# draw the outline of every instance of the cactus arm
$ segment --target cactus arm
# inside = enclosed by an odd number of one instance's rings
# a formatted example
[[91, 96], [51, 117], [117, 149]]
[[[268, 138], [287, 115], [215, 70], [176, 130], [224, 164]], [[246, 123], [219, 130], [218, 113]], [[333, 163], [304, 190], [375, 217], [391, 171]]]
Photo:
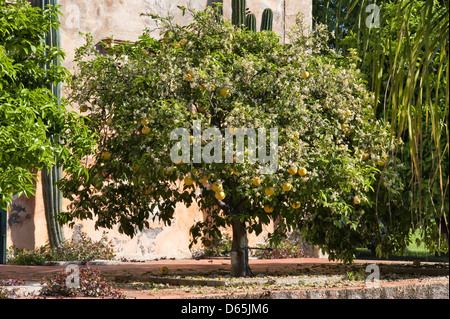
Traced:
[[242, 27], [242, 25], [245, 25], [246, 15], [245, 8], [246, 10], [246, 0], [232, 0], [232, 24], [239, 27]]
[[[47, 225], [47, 229], [50, 247], [58, 247], [64, 240], [63, 229], [56, 219], [56, 218], [62, 211], [62, 194], [56, 184], [62, 177], [62, 166], [52, 166], [42, 171], [42, 184], [45, 214]], [[59, 28], [52, 28], [46, 35], [45, 40], [47, 45], [51, 47], [61, 47], [60, 33]], [[62, 95], [62, 87], [61, 83], [51, 85], [50, 90], [57, 100], [60, 100]], [[48, 5], [58, 6], [58, 0], [37, 0], [34, 5], [43, 9]], [[60, 61], [55, 60], [44, 65], [43, 66], [44, 69], [49, 69], [52, 64], [57, 65]], [[59, 140], [58, 136], [52, 136], [48, 136], [50, 141]]]
[[256, 18], [254, 14], [249, 14], [246, 16], [246, 20], [245, 24], [247, 29], [252, 31], [255, 32], [256, 32]]
[[273, 11], [269, 8], [268, 8], [263, 11], [261, 25], [260, 31], [272, 31], [273, 21]]

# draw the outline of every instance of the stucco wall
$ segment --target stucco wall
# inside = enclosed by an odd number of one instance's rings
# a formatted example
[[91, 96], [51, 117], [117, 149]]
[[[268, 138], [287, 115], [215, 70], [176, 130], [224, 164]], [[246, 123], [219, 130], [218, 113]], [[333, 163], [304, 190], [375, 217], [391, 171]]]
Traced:
[[[92, 34], [96, 42], [113, 35], [115, 39], [135, 41], [145, 28], [153, 30], [154, 36], [160, 36], [154, 21], [147, 16], [141, 16], [140, 13], [157, 13], [163, 15], [172, 14], [180, 25], [190, 23], [189, 15], [183, 16], [177, 5], [190, 7], [199, 10], [204, 9], [211, 0], [181, 0], [177, 1], [163, 0], [99, 0], [95, 1], [87, 0], [60, 0], [62, 17], [61, 26], [62, 47], [66, 53], [65, 67], [73, 72], [73, 61], [75, 49], [84, 44], [84, 38], [79, 32]], [[103, 231], [113, 242], [118, 256], [130, 259], [150, 259], [164, 257], [187, 258], [191, 257], [191, 252], [188, 247], [190, 239], [189, 234], [190, 227], [197, 221], [203, 220], [203, 215], [195, 205], [188, 208], [179, 203], [174, 214], [174, 220], [171, 226], [167, 227], [158, 222], [151, 223], [150, 228], [140, 232], [132, 239], [119, 233], [116, 228], [111, 230], [101, 229], [96, 231], [92, 220], [79, 222], [83, 225], [82, 231], [86, 232], [92, 239], [97, 240], [101, 238]], [[19, 198], [15, 200], [8, 214], [8, 246], [14, 245], [19, 248], [33, 249], [45, 244], [47, 240], [47, 233], [42, 195], [42, 187], [39, 179], [36, 185], [36, 197], [28, 198]], [[286, 35], [289, 29], [295, 22], [295, 17], [298, 12], [302, 12], [306, 21], [311, 21], [312, 0], [286, 0], [282, 1], [270, 0], [248, 0], [247, 5], [250, 11], [256, 15], [258, 30], [260, 25], [262, 12], [265, 8], [271, 8], [274, 13], [273, 31], [279, 35], [282, 41], [286, 41]], [[224, 17], [231, 18], [231, 0], [224, 0]], [[74, 230], [64, 226], [65, 239], [70, 239]], [[253, 245], [260, 240], [264, 233], [257, 237], [250, 235], [249, 244]], [[63, 200], [63, 207], [68, 206], [68, 200]], [[62, 94], [67, 94], [65, 87]]]

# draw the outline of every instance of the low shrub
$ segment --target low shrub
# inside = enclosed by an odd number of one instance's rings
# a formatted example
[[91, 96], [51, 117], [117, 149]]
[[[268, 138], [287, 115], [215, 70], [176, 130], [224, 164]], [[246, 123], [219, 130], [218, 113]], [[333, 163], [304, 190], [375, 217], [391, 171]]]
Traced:
[[46, 261], [46, 257], [37, 250], [30, 251], [25, 249], [21, 250], [14, 247], [9, 247], [7, 255], [7, 259], [8, 263], [12, 264], [21, 265], [42, 265]]
[[232, 239], [227, 233], [223, 233], [222, 236], [219, 241], [215, 242], [212, 243], [211, 247], [207, 247], [205, 250], [205, 256], [210, 257], [219, 257], [228, 256], [231, 251], [232, 245]]
[[257, 249], [252, 252], [253, 256], [254, 256], [260, 259], [269, 259], [292, 258], [300, 258], [305, 256], [304, 250], [300, 246], [300, 245], [290, 240], [286, 240], [281, 242], [276, 246], [272, 247], [266, 244], [261, 244], [257, 245]]
[[[78, 268], [78, 273], [76, 273], [65, 271], [54, 274], [53, 277], [48, 280], [40, 283], [45, 285], [41, 293], [42, 296], [73, 297], [77, 297], [81, 296], [86, 297], [104, 297], [116, 299], [121, 299], [125, 298], [122, 292], [111, 283], [106, 280], [100, 273], [99, 271], [88, 266]], [[72, 277], [78, 276], [77, 280], [78, 286], [75, 286], [75, 282], [72, 282]]]
[[41, 265], [46, 261], [89, 261], [97, 259], [110, 260], [114, 259], [115, 255], [111, 241], [108, 240], [104, 233], [99, 241], [94, 241], [85, 234], [87, 233], [81, 233], [80, 239], [75, 242], [66, 240], [58, 247], [52, 248], [48, 245], [42, 246], [32, 251], [24, 250], [19, 250], [14, 247], [10, 247], [7, 255], [8, 259], [8, 263], [20, 265]]
[[0, 299], [12, 299], [16, 297], [16, 292], [18, 292], [14, 289], [8, 288], [10, 289], [6, 289], [5, 286], [13, 287], [23, 285], [26, 283], [23, 280], [9, 279], [7, 280], [0, 280]]

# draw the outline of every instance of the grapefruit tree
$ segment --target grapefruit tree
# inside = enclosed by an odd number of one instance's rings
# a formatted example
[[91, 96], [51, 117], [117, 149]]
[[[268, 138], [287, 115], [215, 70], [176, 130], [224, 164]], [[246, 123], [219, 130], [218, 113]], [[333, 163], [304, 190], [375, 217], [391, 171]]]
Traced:
[[[147, 31], [134, 43], [106, 44], [107, 54], [98, 55], [91, 37], [87, 35], [87, 44], [77, 50], [78, 72], [73, 76], [71, 98], [85, 111], [99, 137], [87, 175], [73, 172], [61, 183], [65, 195], [73, 200], [70, 212], [63, 214], [60, 220], [71, 223], [77, 218], [96, 218], [96, 226], [109, 228], [118, 223], [121, 232], [131, 236], [138, 230], [149, 226], [148, 219], [159, 219], [170, 226], [176, 203], [181, 202], [189, 206], [195, 201], [201, 209], [209, 212], [208, 219], [191, 226], [192, 243], [202, 241], [209, 245], [211, 238], [219, 238], [221, 226], [231, 226], [233, 231], [231, 273], [235, 276], [246, 276], [248, 269], [247, 232], [261, 233], [264, 225], [276, 220], [277, 228], [269, 237], [276, 243], [295, 227], [299, 228], [312, 243], [317, 244], [332, 257], [351, 262], [357, 249], [376, 239], [382, 243], [380, 220], [392, 223], [387, 229], [396, 240], [388, 242], [391, 252], [403, 245], [406, 234], [401, 229], [409, 227], [390, 217], [385, 203], [398, 205], [395, 194], [403, 187], [395, 172], [402, 164], [389, 162], [390, 147], [386, 126], [372, 117], [371, 96], [360, 77], [352, 58], [346, 59], [327, 49], [326, 31], [319, 27], [311, 37], [304, 37], [300, 24], [293, 32], [290, 44], [284, 46], [273, 32], [253, 32], [235, 27], [209, 7], [206, 11], [192, 12], [193, 23], [187, 26], [176, 25], [171, 18], [154, 17], [161, 28], [161, 39], [155, 39]], [[225, 151], [224, 139], [242, 128], [265, 128], [267, 134], [258, 140], [276, 154], [276, 169], [267, 173], [267, 165], [261, 161], [249, 160], [255, 153], [250, 139], [245, 139], [244, 148], [238, 149], [231, 155]], [[376, 195], [383, 199], [383, 205], [374, 206]], [[265, 154], [264, 149], [258, 149], [258, 159]], [[179, 158], [170, 157], [176, 147]], [[199, 127], [204, 134], [195, 134]], [[205, 161], [205, 154], [214, 160]], [[174, 136], [174, 132], [189, 132]]]

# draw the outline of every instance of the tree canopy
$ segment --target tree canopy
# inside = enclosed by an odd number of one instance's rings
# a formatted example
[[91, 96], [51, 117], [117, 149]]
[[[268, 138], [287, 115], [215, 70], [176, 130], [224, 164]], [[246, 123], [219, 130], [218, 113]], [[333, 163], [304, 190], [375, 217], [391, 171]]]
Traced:
[[[357, 248], [375, 240], [385, 255], [405, 246], [410, 225], [405, 222], [400, 193], [403, 187], [398, 171], [403, 169], [403, 163], [388, 160], [391, 149], [387, 125], [373, 117], [372, 103], [373, 98], [356, 68], [356, 57], [344, 57], [329, 49], [327, 31], [321, 27], [310, 37], [304, 36], [300, 22], [293, 32], [290, 44], [283, 45], [273, 31], [253, 32], [235, 27], [212, 9], [192, 11], [193, 23], [187, 26], [179, 26], [170, 18], [155, 16], [161, 29], [161, 39], [155, 39], [147, 31], [135, 42], [112, 45], [113, 39], [104, 43], [107, 54], [99, 55], [89, 34], [86, 45], [78, 49], [76, 59], [79, 68], [73, 78], [71, 98], [90, 119], [89, 124], [99, 137], [88, 172], [72, 172], [61, 185], [65, 195], [73, 200], [70, 211], [61, 216], [62, 221], [72, 223], [77, 218], [96, 218], [96, 226], [110, 228], [117, 223], [121, 232], [131, 236], [148, 225], [149, 218], [171, 224], [176, 203], [181, 202], [189, 206], [195, 201], [202, 210], [209, 212], [207, 220], [198, 222], [191, 228], [193, 243], [221, 237], [220, 228], [227, 225], [235, 226], [237, 221], [250, 232], [261, 233], [262, 226], [276, 220], [277, 227], [270, 237], [276, 243], [291, 230], [298, 227], [311, 242], [318, 245], [330, 254], [330, 258], [352, 261]], [[270, 149], [269, 128], [276, 128], [277, 170], [271, 174], [261, 174], [262, 162], [248, 160], [251, 150], [249, 139], [245, 140], [246, 148], [236, 151], [232, 160], [227, 162], [223, 151], [216, 162], [194, 161], [195, 149], [208, 153], [224, 147], [224, 137], [240, 128], [266, 128], [266, 146]], [[171, 140], [171, 133], [181, 128], [190, 132], [190, 160], [174, 162], [171, 157], [171, 150], [179, 140]], [[204, 133], [210, 127], [218, 133], [213, 140]], [[196, 141], [195, 125], [201, 125], [203, 135]], [[387, 225], [387, 235], [381, 236], [382, 224]], [[382, 205], [376, 205], [376, 198], [382, 198]]]
[[[0, 0], [0, 207], [6, 208], [14, 195], [24, 194], [28, 196], [34, 193], [35, 188], [34, 183], [38, 175], [39, 170], [54, 164], [56, 156], [68, 172], [81, 167], [81, 159], [86, 150], [91, 148], [95, 141], [92, 137], [92, 133], [85, 124], [85, 120], [74, 112], [68, 112], [65, 107], [69, 103], [55, 97], [48, 88], [51, 83], [59, 83], [68, 78], [68, 73], [63, 67], [50, 62], [63, 59], [64, 54], [61, 48], [45, 45], [45, 35], [51, 28], [58, 25], [57, 19], [58, 11], [56, 7], [49, 6], [44, 10], [33, 8], [27, 1], [19, 1], [7, 6], [4, 0]], [[56, 133], [60, 136], [59, 140], [48, 139]], [[51, 64], [51, 68], [42, 68], [47, 64]]]

